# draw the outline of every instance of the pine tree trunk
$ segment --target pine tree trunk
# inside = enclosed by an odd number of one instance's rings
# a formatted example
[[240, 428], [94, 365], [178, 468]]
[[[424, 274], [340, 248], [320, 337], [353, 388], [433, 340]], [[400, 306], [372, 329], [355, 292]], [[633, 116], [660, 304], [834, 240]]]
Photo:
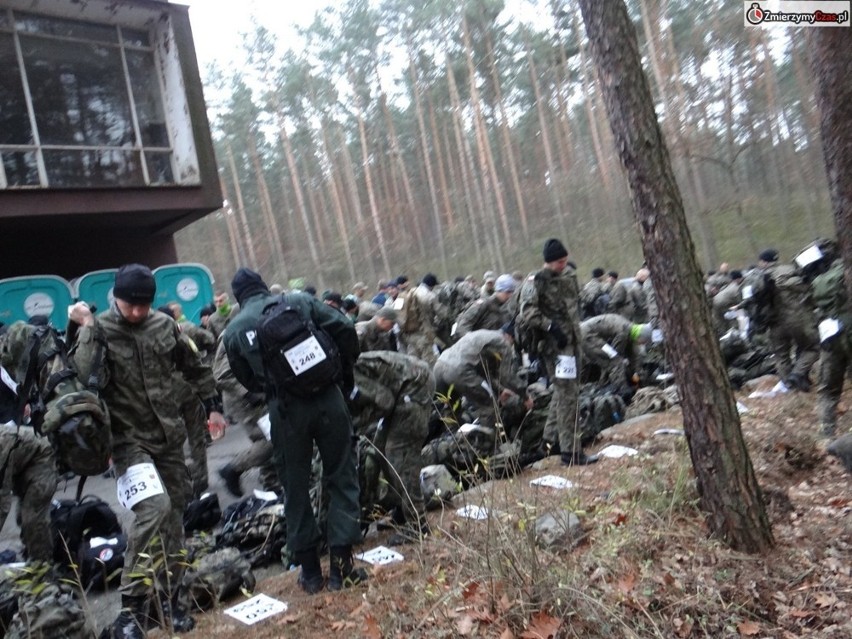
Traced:
[[268, 238], [270, 247], [274, 276], [282, 278], [285, 282], [290, 279], [284, 256], [284, 246], [280, 235], [263, 169], [253, 134], [249, 131], [248, 136], [249, 149], [259, 191], [262, 209], [269, 234]]
[[446, 273], [448, 268], [444, 238], [444, 232], [442, 226], [437, 194], [432, 169], [432, 165], [421, 101], [420, 89], [412, 52], [409, 48], [408, 68], [413, 91], [415, 114], [418, 125], [419, 139], [427, 180], [435, 229], [435, 237], [438, 247], [443, 272]]
[[848, 73], [852, 66], [852, 49], [849, 45], [848, 28], [836, 27], [812, 28], [808, 41], [812, 73], [816, 81], [816, 97], [820, 113], [820, 127], [827, 177], [837, 236], [845, 266], [845, 280], [847, 291], [847, 299], [852, 300], [852, 177], [852, 94], [852, 83]]
[[255, 269], [258, 268], [253, 239], [248, 221], [243, 199], [239, 178], [233, 153], [229, 142], [226, 142], [226, 154], [233, 182], [237, 200], [237, 213], [243, 230], [243, 234], [249, 262], [248, 266]]
[[228, 190], [225, 180], [220, 176], [220, 186], [225, 204], [222, 210], [225, 218], [229, 239], [234, 268], [232, 270], [235, 272], [239, 266], [244, 264], [243, 252], [239, 242], [239, 235], [234, 218], [232, 202], [228, 194]]
[[623, 0], [579, 0], [601, 85], [617, 151], [626, 170], [646, 258], [654, 276], [662, 326], [666, 338], [667, 350], [678, 384], [686, 432], [702, 507], [706, 511], [711, 532], [725, 539], [734, 549], [760, 553], [774, 544], [760, 489], [743, 439], [738, 414], [714, 332], [703, 286], [703, 280], [687, 225], [682, 201], [655, 112], [648, 82], [642, 68], [636, 33]]

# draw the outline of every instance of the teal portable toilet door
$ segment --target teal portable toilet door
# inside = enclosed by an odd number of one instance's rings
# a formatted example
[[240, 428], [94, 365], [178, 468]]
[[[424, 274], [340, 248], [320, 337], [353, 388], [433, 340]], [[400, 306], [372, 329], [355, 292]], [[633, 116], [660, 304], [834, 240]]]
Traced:
[[72, 288], [75, 299], [85, 302], [91, 307], [95, 307], [97, 313], [105, 311], [111, 307], [113, 300], [113, 291], [115, 276], [117, 269], [105, 269], [87, 273], [72, 282]]
[[0, 321], [9, 324], [17, 320], [27, 321], [34, 316], [39, 315], [48, 316], [50, 324], [60, 331], [65, 331], [68, 321], [68, 308], [73, 302], [72, 290], [69, 283], [63, 278], [53, 275], [35, 275], [10, 278], [0, 281]]
[[195, 324], [200, 324], [200, 313], [202, 308], [213, 301], [214, 289], [214, 280], [211, 272], [205, 265], [194, 263], [159, 266], [153, 271], [157, 287], [154, 304], [155, 308], [173, 302], [178, 302], [182, 306], [184, 315]]

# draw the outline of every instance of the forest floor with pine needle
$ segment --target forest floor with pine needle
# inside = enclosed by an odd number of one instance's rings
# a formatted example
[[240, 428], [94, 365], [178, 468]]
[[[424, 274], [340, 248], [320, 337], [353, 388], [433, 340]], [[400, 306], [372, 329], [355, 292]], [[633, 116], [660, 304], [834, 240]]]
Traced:
[[[825, 454], [826, 441], [818, 437], [813, 392], [749, 400], [747, 389], [736, 394], [747, 410], [741, 421], [754, 468], [766, 499], [776, 545], [763, 556], [733, 552], [722, 541], [711, 539], [700, 509], [685, 437], [675, 434], [653, 435], [659, 428], [682, 429], [679, 410], [637, 418], [606, 431], [589, 452], [613, 443], [638, 449], [639, 456], [602, 460], [594, 466], [566, 469], [552, 456], [511, 479], [490, 481], [455, 497], [447, 507], [429, 514], [433, 534], [422, 543], [398, 548], [406, 560], [381, 567], [369, 567], [369, 582], [339, 593], [304, 594], [296, 584], [297, 572], [286, 572], [261, 579], [255, 591], [288, 603], [288, 610], [249, 627], [222, 613], [242, 597], [198, 617], [197, 629], [185, 637], [227, 639], [288, 637], [294, 639], [322, 637], [409, 638], [483, 637], [505, 639], [633, 637], [637, 638], [746, 637], [787, 639], [795, 637], [852, 638], [852, 478], [835, 458]], [[542, 548], [535, 543], [534, 520], [545, 512], [569, 510], [578, 514], [583, 532], [562, 548]], [[563, 490], [530, 486], [531, 479], [554, 474], [573, 481], [574, 488]], [[487, 507], [492, 515], [486, 520], [462, 519], [455, 510], [467, 504]], [[371, 531], [360, 551], [385, 543], [388, 533]], [[773, 387], [775, 378], [764, 378], [758, 386], [763, 390]], [[852, 405], [852, 392], [847, 391], [840, 413]], [[840, 424], [849, 427], [851, 415], [841, 415]]]

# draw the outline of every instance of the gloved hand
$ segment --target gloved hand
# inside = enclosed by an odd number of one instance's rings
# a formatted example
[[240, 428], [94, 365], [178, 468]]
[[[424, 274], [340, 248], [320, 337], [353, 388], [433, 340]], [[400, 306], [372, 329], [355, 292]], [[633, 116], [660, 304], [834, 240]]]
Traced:
[[556, 341], [557, 347], [561, 349], [566, 347], [568, 343], [568, 339], [566, 335], [559, 326], [555, 323], [551, 323], [548, 332], [553, 336]]

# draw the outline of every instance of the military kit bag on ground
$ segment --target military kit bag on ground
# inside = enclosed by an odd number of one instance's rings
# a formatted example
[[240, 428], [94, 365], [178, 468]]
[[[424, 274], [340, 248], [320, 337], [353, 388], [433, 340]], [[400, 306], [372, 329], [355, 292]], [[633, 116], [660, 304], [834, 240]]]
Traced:
[[38, 591], [38, 594], [22, 595], [19, 599], [19, 607], [5, 635], [6, 639], [94, 639], [96, 634], [92, 624], [78, 599], [74, 588], [64, 583], [49, 583]]
[[225, 601], [236, 595], [242, 590], [252, 592], [256, 585], [256, 579], [249, 561], [236, 548], [226, 547], [209, 553], [188, 568], [183, 578], [183, 591], [189, 609], [205, 611], [211, 609], [219, 602]]
[[183, 523], [185, 532], [188, 534], [198, 531], [210, 531], [218, 524], [222, 516], [222, 513], [218, 497], [215, 493], [205, 493], [188, 503], [183, 514]]
[[309, 318], [305, 318], [300, 310], [288, 302], [285, 295], [265, 307], [257, 331], [263, 363], [278, 396], [289, 394], [301, 397], [311, 397], [341, 379], [342, 368], [338, 349], [333, 339]]
[[76, 567], [80, 581], [85, 588], [103, 588], [117, 579], [123, 566], [127, 543], [116, 514], [107, 503], [95, 496], [89, 495], [79, 500], [69, 500], [55, 501], [50, 511], [54, 562], [70, 571], [72, 565]]
[[217, 536], [217, 549], [228, 547], [236, 548], [249, 562], [252, 567], [262, 566], [280, 560], [281, 550], [286, 543], [286, 522], [283, 504], [279, 501], [269, 501], [253, 497], [249, 497], [228, 507], [223, 514], [223, 528]]
[[[36, 431], [48, 437], [56, 453], [60, 469], [84, 476], [101, 474], [108, 469], [111, 450], [111, 435], [108, 409], [98, 395], [98, 380], [96, 374], [84, 384], [78, 377], [69, 360], [66, 345], [56, 332], [48, 326], [34, 327], [17, 321], [8, 331], [4, 350], [11, 349], [13, 358], [21, 362], [17, 371], [23, 370], [23, 382], [19, 388], [19, 423], [23, 423], [22, 416], [24, 405], [30, 405], [30, 421]], [[99, 369], [103, 353], [102, 344], [95, 356], [95, 370]]]

